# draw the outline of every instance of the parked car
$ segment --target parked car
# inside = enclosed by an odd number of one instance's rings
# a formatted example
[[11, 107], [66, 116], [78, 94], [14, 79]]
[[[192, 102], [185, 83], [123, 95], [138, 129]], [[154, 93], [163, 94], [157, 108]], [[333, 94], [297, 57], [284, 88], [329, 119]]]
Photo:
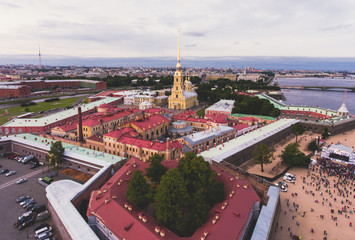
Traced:
[[38, 206], [37, 204], [32, 204], [34, 205], [31, 205], [26, 208], [28, 211], [37, 212]]
[[37, 236], [38, 240], [43, 240], [48, 238], [52, 236], [54, 234], [50, 231], [42, 233], [38, 235]]
[[44, 227], [35, 231], [35, 237], [39, 238], [38, 237], [38, 235], [43, 234], [41, 233], [52, 231], [52, 229], [49, 225], [49, 227]]
[[35, 219], [34, 218], [30, 218], [30, 219], [25, 221], [25, 222], [20, 225], [19, 225], [18, 229], [22, 230], [23, 229], [33, 224]]
[[20, 220], [18, 220], [18, 221], [14, 223], [14, 227], [18, 228], [19, 226], [28, 220], [32, 218], [31, 216], [28, 216]]
[[11, 171], [7, 173], [6, 176], [6, 177], [16, 174], [16, 171]]
[[27, 203], [35, 199], [32, 198], [30, 198], [25, 200], [21, 202], [20, 201], [20, 206], [22, 206]]
[[37, 218], [35, 218], [39, 221], [41, 221], [47, 219], [50, 215], [48, 211], [49, 210], [46, 210], [37, 214]]
[[17, 203], [24, 201], [31, 198], [32, 197], [24, 195], [22, 196], [21, 196], [18, 198], [16, 200]]
[[294, 180], [286, 176], [285, 177], [284, 175], [283, 180], [287, 182], [294, 183]]
[[25, 164], [29, 163], [29, 162], [34, 160], [36, 158], [32, 155], [29, 155], [25, 157], [24, 158], [22, 162]]
[[25, 157], [21, 157], [16, 161], [21, 162], [22, 162], [24, 158]]
[[31, 211], [29, 210], [37, 204], [34, 202], [32, 203], [31, 203], [25, 208], [29, 211]]
[[36, 162], [35, 162], [31, 165], [30, 169], [33, 169], [39, 167], [37, 166], [41, 166], [40, 165], [38, 161]]
[[31, 200], [23, 205], [23, 208], [26, 208], [36, 202], [35, 201], [33, 198], [32, 200]]
[[278, 181], [278, 185], [281, 185], [285, 187], [288, 187], [288, 184], [284, 182], [280, 181], [279, 183]]
[[291, 178], [292, 180], [296, 180], [296, 177], [293, 175], [289, 173], [285, 173], [284, 177], [285, 176]]
[[42, 223], [40, 224], [39, 224], [34, 227], [34, 231], [36, 231], [45, 227], [49, 227], [50, 226], [46, 223]]
[[19, 179], [17, 182], [17, 184], [20, 184], [25, 182], [28, 180], [25, 178], [21, 178], [23, 179]]
[[28, 216], [32, 216], [33, 214], [33, 212], [31, 211], [29, 211], [22, 214], [22, 215], [18, 217], [18, 220], [20, 220]]
[[2, 169], [0, 172], [0, 174], [3, 174], [9, 172], [9, 169], [5, 168], [6, 169]]

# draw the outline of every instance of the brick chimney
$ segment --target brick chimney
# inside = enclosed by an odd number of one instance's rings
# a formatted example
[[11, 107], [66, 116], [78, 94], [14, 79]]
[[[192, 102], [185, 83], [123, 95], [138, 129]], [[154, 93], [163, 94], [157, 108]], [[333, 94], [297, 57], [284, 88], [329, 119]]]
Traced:
[[81, 108], [79, 105], [78, 110], [79, 125], [78, 123], [79, 130], [78, 128], [79, 142], [81, 142], [82, 144], [83, 140], [82, 125], [82, 115]]

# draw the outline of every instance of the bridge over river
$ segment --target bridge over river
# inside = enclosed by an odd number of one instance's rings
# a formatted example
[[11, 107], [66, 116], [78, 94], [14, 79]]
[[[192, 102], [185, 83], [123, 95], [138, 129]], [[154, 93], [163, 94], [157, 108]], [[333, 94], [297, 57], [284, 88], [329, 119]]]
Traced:
[[355, 92], [355, 86], [352, 87], [348, 86], [294, 86], [284, 85], [280, 85], [278, 86], [282, 89], [288, 89], [305, 90], [324, 90], [322, 91], [331, 90], [345, 90], [345, 89], [350, 92]]

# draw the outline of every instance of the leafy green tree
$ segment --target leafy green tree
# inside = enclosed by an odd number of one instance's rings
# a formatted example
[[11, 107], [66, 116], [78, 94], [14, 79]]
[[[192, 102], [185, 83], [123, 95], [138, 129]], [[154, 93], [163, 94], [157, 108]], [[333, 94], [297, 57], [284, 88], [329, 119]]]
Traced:
[[319, 149], [319, 148], [315, 140], [314, 140], [310, 142], [308, 146], [308, 150], [313, 151], [315, 151]]
[[197, 156], [195, 153], [189, 152], [184, 157], [180, 159], [178, 166], [179, 171], [180, 171], [185, 182], [188, 193], [193, 193], [202, 189], [206, 191], [205, 187], [207, 187], [209, 183], [213, 173], [208, 162], [204, 161], [203, 156]]
[[136, 170], [133, 174], [133, 175], [129, 182], [127, 190], [125, 195], [128, 200], [134, 205], [137, 206], [142, 209], [146, 208], [153, 200], [153, 196], [152, 191], [143, 174], [141, 170]]
[[301, 123], [298, 122], [298, 123], [292, 125], [291, 128], [292, 133], [295, 134], [296, 138], [296, 142], [297, 144], [297, 139], [298, 135], [302, 135], [305, 131], [305, 130]]
[[328, 128], [325, 128], [322, 134], [322, 138], [325, 139], [327, 139], [330, 135], [329, 130], [328, 132]]
[[263, 165], [266, 164], [273, 162], [270, 160], [273, 156], [273, 154], [270, 150], [266, 144], [261, 144], [255, 147], [253, 154], [253, 158], [255, 162], [256, 163], [260, 163], [261, 167], [261, 171], [264, 172], [264, 170]]
[[155, 197], [155, 204], [156, 202], [155, 210], [156, 218], [159, 224], [163, 224], [170, 229], [175, 232], [182, 235], [186, 227], [184, 219], [184, 214], [183, 210], [187, 203], [189, 198], [185, 184], [182, 176], [178, 169], [169, 169], [166, 173], [162, 178], [157, 190]]
[[64, 149], [61, 141], [55, 141], [57, 142], [52, 143], [50, 149], [47, 156], [46, 157], [47, 162], [52, 166], [54, 166], [61, 165], [63, 161], [64, 157], [63, 158], [64, 153]]
[[155, 154], [149, 158], [149, 168], [146, 169], [146, 176], [150, 178], [153, 182], [158, 183], [160, 182], [162, 176], [166, 173], [167, 169], [168, 168], [161, 164], [162, 160], [163, 162], [163, 158], [162, 156], [158, 154]]
[[308, 166], [310, 162], [310, 158], [305, 155], [304, 153], [299, 150], [299, 145], [296, 143], [289, 143], [282, 152], [281, 157], [282, 161], [290, 166]]

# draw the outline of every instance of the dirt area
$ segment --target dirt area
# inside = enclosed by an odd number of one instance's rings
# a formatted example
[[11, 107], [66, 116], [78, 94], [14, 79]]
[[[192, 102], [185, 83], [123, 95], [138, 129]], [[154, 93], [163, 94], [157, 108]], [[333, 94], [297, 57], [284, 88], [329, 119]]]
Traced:
[[[273, 177], [281, 172], [286, 169], [286, 165], [282, 163], [281, 158], [281, 154], [284, 149], [289, 143], [293, 143], [296, 139], [295, 135], [291, 135], [286, 138], [272, 147], [271, 149], [274, 155], [272, 162], [264, 166], [264, 172], [261, 172], [260, 164], [254, 164], [254, 160], [252, 159], [241, 165], [241, 167], [251, 173], [268, 177]], [[300, 146], [300, 150], [304, 152], [306, 155], [310, 153], [307, 148], [309, 143], [313, 140], [320, 135], [307, 131], [302, 135], [297, 138], [298, 143]]]
[[332, 144], [336, 144], [340, 142], [348, 147], [350, 147], [355, 148], [355, 129], [353, 129], [353, 130], [342, 133], [334, 136], [330, 136], [326, 141], [326, 145]]

